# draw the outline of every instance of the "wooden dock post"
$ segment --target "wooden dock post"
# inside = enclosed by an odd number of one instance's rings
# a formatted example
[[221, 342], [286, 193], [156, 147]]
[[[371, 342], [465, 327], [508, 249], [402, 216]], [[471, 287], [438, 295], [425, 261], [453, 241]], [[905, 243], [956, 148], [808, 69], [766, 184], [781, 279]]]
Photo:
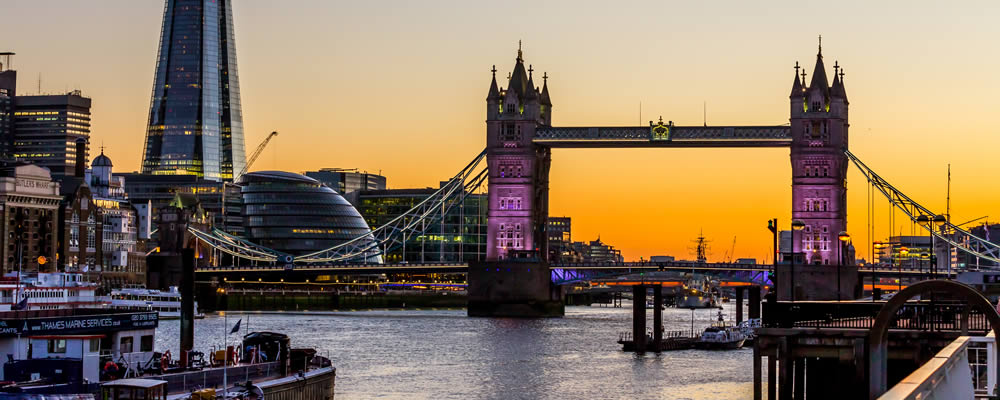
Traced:
[[657, 284], [652, 286], [654, 293], [654, 307], [653, 315], [654, 313], [653, 326], [653, 341], [654, 351], [660, 352], [661, 348], [661, 345], [663, 333], [662, 318], [662, 306], [663, 302], [662, 295], [662, 284]]
[[793, 400], [793, 369], [794, 359], [789, 353], [789, 347], [787, 337], [780, 337], [778, 345], [778, 357], [780, 361], [779, 369], [778, 373], [779, 377], [779, 400]]
[[736, 307], [736, 323], [738, 324], [743, 321], [743, 292], [744, 288], [740, 287], [735, 287]]
[[777, 377], [777, 358], [772, 354], [768, 356], [768, 400], [777, 400], [776, 394], [777, 384], [776, 385]]
[[753, 345], [753, 396], [753, 400], [762, 400], [762, 356], [759, 344], [755, 341]]
[[761, 290], [760, 286], [751, 286], [748, 288], [749, 294], [748, 298], [749, 306], [749, 319], [757, 319], [761, 318]]
[[646, 285], [635, 285], [633, 288], [633, 338], [637, 352], [644, 352], [646, 349]]
[[794, 368], [794, 392], [793, 396], [794, 400], [805, 400], [805, 395], [804, 391], [805, 387], [805, 358], [793, 358]]

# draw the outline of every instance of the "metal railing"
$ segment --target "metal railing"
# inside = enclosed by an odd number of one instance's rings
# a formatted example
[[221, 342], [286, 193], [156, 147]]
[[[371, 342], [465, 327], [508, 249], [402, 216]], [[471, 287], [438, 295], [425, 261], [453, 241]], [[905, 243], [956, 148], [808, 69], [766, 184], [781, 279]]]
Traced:
[[[771, 328], [824, 328], [869, 329], [885, 302], [764, 302], [763, 307], [763, 326]], [[898, 310], [890, 325], [890, 329], [898, 329], [928, 331], [969, 332], [987, 333], [991, 328], [985, 314], [967, 304], [950, 300], [940, 300], [933, 302], [926, 300], [907, 303]], [[967, 312], [968, 316], [967, 325], [964, 317]]]

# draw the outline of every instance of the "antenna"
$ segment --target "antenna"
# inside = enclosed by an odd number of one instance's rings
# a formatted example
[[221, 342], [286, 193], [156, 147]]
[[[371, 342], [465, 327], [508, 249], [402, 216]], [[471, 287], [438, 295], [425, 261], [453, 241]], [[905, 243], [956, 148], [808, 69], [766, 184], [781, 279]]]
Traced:
[[707, 126], [707, 102], [705, 101], [703, 101], [703, 124], [706, 128]]
[[946, 218], [949, 223], [950, 221], [950, 186], [951, 182], [950, 163], [948, 165], [947, 179], [946, 212]]
[[38, 84], [37, 94], [41, 95], [41, 71], [40, 73], [39, 71], [37, 84]]

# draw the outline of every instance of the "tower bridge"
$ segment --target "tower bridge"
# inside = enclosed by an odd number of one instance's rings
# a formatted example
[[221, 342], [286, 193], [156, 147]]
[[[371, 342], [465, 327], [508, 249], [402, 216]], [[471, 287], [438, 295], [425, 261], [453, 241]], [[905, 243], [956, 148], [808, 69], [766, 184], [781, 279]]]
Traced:
[[[540, 87], [535, 84], [532, 65], [526, 63], [520, 47], [505, 86], [498, 84], [495, 66], [486, 98], [486, 148], [431, 196], [404, 214], [366, 234], [333, 247], [302, 255], [286, 254], [216, 230], [208, 232], [187, 228], [189, 234], [216, 252], [230, 255], [230, 266], [203, 268], [201, 274], [318, 272], [371, 273], [378, 271], [451, 271], [468, 273], [471, 315], [561, 315], [558, 289], [552, 285], [598, 273], [648, 269], [691, 268], [667, 265], [641, 265], [553, 267], [548, 264], [547, 234], [549, 172], [554, 148], [743, 148], [788, 147], [792, 190], [791, 216], [795, 223], [791, 250], [797, 263], [813, 265], [838, 265], [839, 234], [846, 232], [846, 171], [853, 162], [871, 184], [895, 207], [947, 245], [982, 258], [1000, 263], [1000, 247], [955, 225], [903, 194], [849, 151], [849, 105], [842, 68], [835, 62], [831, 84], [819, 47], [811, 77], [796, 63], [790, 92], [788, 124], [719, 126], [681, 126], [661, 119], [646, 126], [621, 126], [561, 127], [552, 125], [554, 108], [545, 74]], [[374, 260], [422, 234], [470, 194], [485, 185], [488, 193], [487, 249], [485, 262], [468, 265], [371, 265], [362, 260]], [[827, 284], [829, 280], [806, 281], [782, 280], [780, 267], [778, 280], [789, 287], [789, 293], [814, 290], [810, 285]], [[906, 271], [870, 271], [871, 275], [905, 276]], [[712, 269], [721, 273], [738, 273], [733, 265]], [[753, 269], [758, 281], [764, 269]], [[714, 268], [706, 264], [697, 268]]]

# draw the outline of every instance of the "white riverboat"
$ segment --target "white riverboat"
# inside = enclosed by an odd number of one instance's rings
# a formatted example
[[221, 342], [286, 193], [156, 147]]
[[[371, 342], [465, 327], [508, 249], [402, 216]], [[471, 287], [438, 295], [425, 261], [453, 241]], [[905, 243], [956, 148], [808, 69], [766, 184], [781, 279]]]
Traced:
[[24, 306], [23, 310], [44, 310], [90, 308], [105, 308], [111, 303], [107, 297], [96, 296], [97, 284], [90, 282], [85, 282], [81, 274], [56, 272], [50, 273], [23, 274], [19, 276], [16, 272], [5, 274], [0, 280], [0, 311], [10, 311], [20, 303]]
[[[176, 287], [172, 287], [167, 291], [163, 291], [141, 288], [132, 288], [116, 289], [112, 290], [110, 302], [111, 308], [116, 309], [145, 310], [158, 312], [160, 319], [176, 319], [180, 318], [181, 306], [181, 295]], [[198, 308], [196, 300], [193, 306], [196, 312], [195, 318], [199, 319], [204, 318], [204, 314], [197, 312]]]

